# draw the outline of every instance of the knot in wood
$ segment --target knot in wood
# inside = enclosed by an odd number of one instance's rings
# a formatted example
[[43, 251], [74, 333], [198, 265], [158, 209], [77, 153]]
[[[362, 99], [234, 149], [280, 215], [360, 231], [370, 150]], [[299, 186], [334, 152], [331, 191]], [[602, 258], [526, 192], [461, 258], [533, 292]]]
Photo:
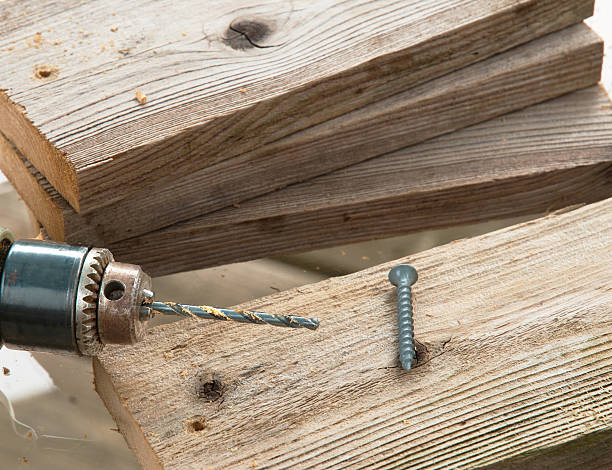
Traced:
[[199, 398], [202, 398], [208, 401], [213, 402], [221, 398], [226, 388], [224, 383], [220, 374], [215, 372], [207, 371], [201, 374], [197, 379], [196, 386], [196, 392]]
[[272, 29], [270, 25], [259, 20], [250, 20], [242, 19], [240, 20], [234, 20], [228, 27], [225, 33], [224, 43], [236, 50], [243, 50], [251, 48], [265, 48], [270, 46], [263, 45], [263, 41], [270, 36]]

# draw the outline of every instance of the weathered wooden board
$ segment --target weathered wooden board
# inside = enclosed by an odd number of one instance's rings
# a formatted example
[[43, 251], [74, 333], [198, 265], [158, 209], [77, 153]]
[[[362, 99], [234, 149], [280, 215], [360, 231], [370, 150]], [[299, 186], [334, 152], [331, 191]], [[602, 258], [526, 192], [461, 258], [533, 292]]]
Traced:
[[[596, 201], [612, 196], [612, 107], [604, 90], [596, 86], [551, 101], [320, 177], [184, 223], [110, 245], [118, 259], [143, 265], [148, 272], [157, 275], [284, 253], [295, 252], [428, 229], [520, 215], [540, 213], [572, 204]], [[12, 162], [16, 165], [7, 174], [24, 176], [14, 181], [26, 200], [35, 204], [36, 213], [45, 226], [52, 227], [59, 216], [55, 206], [17, 155], [3, 151], [0, 138], [0, 162]], [[71, 211], [64, 202], [65, 213]]]
[[[0, 42], [0, 130], [55, 187], [76, 210], [83, 213], [135, 195], [153, 197], [162, 185], [179, 184], [188, 175], [299, 131], [388, 98], [411, 87], [530, 40], [578, 22], [592, 13], [593, 0], [408, 0], [281, 1], [193, 0], [84, 1], [50, 2], [11, 0], [3, 3]], [[352, 162], [335, 161], [326, 168], [312, 161], [298, 174], [284, 177], [284, 185]], [[254, 187], [252, 196], [272, 189], [277, 182], [271, 177], [264, 188]], [[205, 212], [215, 205], [204, 193], [200, 202]], [[146, 94], [146, 104], [136, 101], [137, 89]], [[285, 169], [294, 166], [290, 159], [285, 159]]]
[[[612, 198], [582, 208], [444, 246], [404, 259], [419, 270], [419, 280], [414, 287], [415, 331], [420, 345], [418, 366], [408, 373], [398, 366], [395, 291], [386, 278], [392, 263], [267, 297], [243, 306], [266, 311], [318, 316], [322, 326], [315, 332], [252, 327], [223, 323], [185, 321], [151, 330], [143, 343], [132, 348], [110, 347], [94, 362], [97, 389], [146, 469], [227, 468], [311, 468], [508, 469], [512, 468], [585, 470], [609, 468], [612, 458]], [[197, 383], [209, 373], [219, 373], [221, 399], [212, 402], [198, 396]]]
[[[382, 154], [399, 146], [402, 141], [408, 144], [520, 108], [597, 82], [600, 76], [601, 58], [601, 42], [585, 25], [578, 25], [451, 74], [396, 97], [393, 103], [381, 102], [351, 114], [362, 117], [343, 130], [331, 122], [323, 124], [324, 132], [313, 128], [264, 147], [279, 160], [279, 168], [291, 161], [296, 176], [304, 167], [291, 149], [304, 149], [324, 166], [334, 159], [339, 162], [368, 148], [374, 153]], [[211, 167], [210, 182], [197, 175], [185, 176], [179, 188], [163, 185], [156, 186], [155, 194], [148, 194], [143, 198], [134, 197], [87, 215], [78, 215], [37, 172], [21, 176], [15, 169], [21, 159], [33, 171], [33, 166], [23, 158], [14, 157], [14, 164], [4, 163], [6, 172], [53, 238], [88, 244], [107, 245], [151, 230], [155, 227], [186, 220], [201, 210], [199, 199], [193, 197], [193, 190], [208, 195], [208, 201], [229, 202], [247, 197], [256, 186], [266, 184], [277, 170], [257, 161], [250, 162], [247, 155], [241, 169], [218, 165]], [[373, 131], [370, 124], [380, 117], [386, 123], [377, 131]], [[30, 187], [35, 178], [45, 190], [47, 196], [38, 188]], [[405, 159], [420, 158], [418, 152]], [[340, 138], [340, 150], [333, 142]], [[306, 144], [295, 144], [296, 140]], [[349, 200], [356, 199], [349, 194]]]

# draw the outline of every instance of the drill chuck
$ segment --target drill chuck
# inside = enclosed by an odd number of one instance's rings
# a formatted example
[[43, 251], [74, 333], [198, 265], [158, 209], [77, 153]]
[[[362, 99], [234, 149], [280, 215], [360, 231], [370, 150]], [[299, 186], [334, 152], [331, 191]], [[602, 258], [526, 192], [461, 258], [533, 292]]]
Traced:
[[0, 227], [0, 344], [19, 349], [73, 353], [80, 355], [94, 356], [100, 352], [105, 344], [133, 344], [141, 340], [144, 336], [149, 316], [143, 313], [142, 305], [152, 301], [151, 280], [138, 266], [114, 262], [111, 252], [105, 249], [78, 247], [59, 243], [37, 240], [26, 240], [14, 241], [10, 233]]

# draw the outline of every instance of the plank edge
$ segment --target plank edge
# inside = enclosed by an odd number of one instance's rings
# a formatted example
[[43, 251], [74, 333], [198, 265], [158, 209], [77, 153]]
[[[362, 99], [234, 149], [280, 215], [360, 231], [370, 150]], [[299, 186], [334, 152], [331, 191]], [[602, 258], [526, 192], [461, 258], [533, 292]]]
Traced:
[[141, 427], [136, 421], [123, 402], [121, 398], [116, 392], [113, 386], [111, 377], [98, 359], [94, 357], [93, 361], [94, 381], [95, 389], [114, 420], [118, 426], [119, 430], [124, 437], [129, 447], [133, 451], [142, 467], [146, 470], [163, 470], [162, 465], [145, 437]]

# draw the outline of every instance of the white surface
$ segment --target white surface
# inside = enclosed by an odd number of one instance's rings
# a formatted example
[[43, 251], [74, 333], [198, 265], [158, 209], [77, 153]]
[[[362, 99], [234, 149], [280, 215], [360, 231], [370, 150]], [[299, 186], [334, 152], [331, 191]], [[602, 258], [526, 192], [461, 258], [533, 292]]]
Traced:
[[0, 390], [10, 401], [16, 401], [30, 399], [36, 396], [54, 391], [55, 386], [51, 378], [47, 372], [33, 357], [29, 352], [23, 351], [10, 350], [3, 347], [0, 351], [0, 364], [8, 370], [8, 374], [0, 373]]

